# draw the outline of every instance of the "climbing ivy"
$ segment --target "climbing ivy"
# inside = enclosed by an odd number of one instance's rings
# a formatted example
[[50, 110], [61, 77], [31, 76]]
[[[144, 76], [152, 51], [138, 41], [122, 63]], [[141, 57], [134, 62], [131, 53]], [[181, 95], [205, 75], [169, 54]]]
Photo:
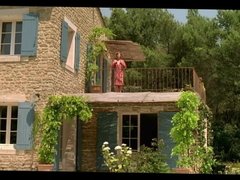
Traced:
[[170, 132], [170, 135], [175, 143], [175, 147], [172, 150], [172, 155], [178, 157], [177, 164], [180, 167], [192, 168], [195, 172], [202, 173], [210, 173], [212, 170], [212, 166], [215, 161], [213, 157], [213, 150], [207, 141], [207, 136], [206, 128], [209, 127], [208, 121], [210, 120], [211, 116], [211, 112], [207, 106], [201, 102], [199, 97], [194, 92], [188, 91], [184, 91], [186, 92], [182, 92], [181, 96], [177, 102], [177, 106], [180, 111], [175, 114], [172, 119], [172, 124], [173, 126]]
[[96, 61], [97, 61], [97, 57], [98, 58], [102, 55], [106, 55], [107, 49], [106, 45], [105, 44], [104, 39], [108, 38], [109, 39], [113, 38], [115, 35], [109, 28], [103, 27], [96, 27], [91, 30], [89, 35], [88, 38], [90, 45], [87, 56], [87, 64], [86, 75], [87, 79], [91, 81], [91, 83], [96, 83], [94, 78], [99, 69], [99, 68]]
[[39, 162], [44, 163], [52, 163], [54, 162], [54, 158], [56, 151], [56, 146], [58, 139], [58, 133], [61, 127], [63, 120], [71, 120], [75, 117], [78, 116], [81, 121], [86, 122], [92, 117], [92, 111], [88, 104], [85, 101], [83, 97], [69, 96], [51, 96], [48, 101], [46, 106], [45, 107], [41, 116], [41, 140], [39, 148], [38, 153]]

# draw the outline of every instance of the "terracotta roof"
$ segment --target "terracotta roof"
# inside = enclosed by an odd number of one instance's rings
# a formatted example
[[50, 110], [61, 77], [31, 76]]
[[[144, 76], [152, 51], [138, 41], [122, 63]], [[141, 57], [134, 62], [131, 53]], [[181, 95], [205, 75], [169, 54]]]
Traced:
[[88, 102], [103, 103], [141, 103], [160, 102], [175, 102], [180, 98], [181, 92], [163, 92], [159, 93], [155, 92], [145, 92], [125, 93], [109, 92], [107, 93], [92, 93], [74, 94], [77, 96], [84, 96]]
[[125, 61], [144, 61], [145, 59], [145, 57], [142, 49], [140, 45], [131, 41], [123, 40], [106, 40], [105, 43], [111, 59], [115, 58], [115, 53], [118, 51], [120, 51], [122, 56]]

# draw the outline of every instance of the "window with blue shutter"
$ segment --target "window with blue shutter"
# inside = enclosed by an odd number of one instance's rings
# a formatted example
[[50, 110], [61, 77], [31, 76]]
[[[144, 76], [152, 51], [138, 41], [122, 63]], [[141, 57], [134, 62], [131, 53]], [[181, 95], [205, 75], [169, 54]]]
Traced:
[[62, 23], [61, 41], [61, 47], [60, 58], [62, 62], [66, 62], [68, 54], [68, 25], [64, 20]]
[[78, 33], [76, 33], [75, 42], [75, 55], [74, 68], [75, 70], [79, 70], [80, 66], [80, 34]]
[[99, 114], [98, 112], [97, 123], [97, 160], [96, 164], [97, 168], [97, 171], [107, 171], [107, 168], [105, 164], [104, 163], [104, 159], [102, 153], [102, 146], [105, 141], [106, 141], [109, 143], [109, 147], [113, 150], [117, 144], [117, 112], [100, 112]]
[[172, 140], [170, 136], [170, 131], [172, 127], [172, 125], [171, 121], [173, 116], [176, 112], [160, 112], [158, 118], [158, 137], [159, 139], [163, 139], [164, 143], [164, 147], [163, 152], [165, 156], [166, 154], [166, 158], [167, 164], [168, 164], [170, 168], [176, 168], [176, 157], [171, 157], [171, 153], [174, 146], [174, 142]]
[[34, 116], [34, 111], [33, 104], [28, 102], [20, 102], [18, 108], [18, 114], [17, 133], [17, 142], [15, 146], [16, 149], [27, 150], [31, 149], [32, 148], [33, 138], [32, 132], [33, 128]]
[[38, 28], [38, 24], [39, 18], [38, 20], [38, 15], [34, 14], [26, 14], [23, 16], [22, 29], [22, 37], [21, 54], [23, 56], [34, 56], [36, 55], [37, 47], [37, 40]]

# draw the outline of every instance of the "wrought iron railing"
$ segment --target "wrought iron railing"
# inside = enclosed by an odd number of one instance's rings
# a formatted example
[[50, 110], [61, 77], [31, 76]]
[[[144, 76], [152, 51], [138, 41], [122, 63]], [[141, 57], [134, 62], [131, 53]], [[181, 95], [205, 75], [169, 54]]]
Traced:
[[205, 101], [206, 99], [204, 84], [198, 76], [194, 68], [184, 67], [177, 67], [175, 68], [129, 68], [125, 70], [124, 87], [123, 91], [126, 92], [178, 92], [188, 88], [193, 90], [199, 94], [201, 98]]

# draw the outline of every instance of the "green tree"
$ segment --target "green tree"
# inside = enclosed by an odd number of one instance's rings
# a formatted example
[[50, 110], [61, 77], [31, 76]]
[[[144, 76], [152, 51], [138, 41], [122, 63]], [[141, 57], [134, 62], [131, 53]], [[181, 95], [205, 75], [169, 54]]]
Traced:
[[240, 101], [240, 76], [239, 72], [240, 68], [239, 64], [240, 54], [238, 50], [240, 47], [240, 29], [239, 31], [240, 23], [239, 21], [240, 15], [239, 11], [220, 11], [217, 17], [219, 22], [219, 27], [221, 30], [219, 36], [219, 44], [217, 53], [218, 63], [218, 81], [219, 87], [223, 87], [220, 89], [220, 93], [225, 95], [219, 98], [217, 104], [218, 111], [231, 110], [240, 111], [239, 99]]
[[217, 64], [217, 74], [216, 79], [218, 90], [212, 91], [215, 92], [213, 101], [214, 113], [215, 120], [213, 124], [214, 132], [214, 146], [216, 150], [215, 152], [220, 160], [225, 161], [240, 161], [239, 150], [239, 144], [240, 138], [238, 129], [240, 128], [239, 117], [240, 107], [239, 103], [240, 97], [240, 76], [239, 72], [240, 68], [239, 61], [240, 55], [238, 51], [240, 47], [240, 29], [239, 31], [240, 24], [239, 20], [240, 16], [240, 12], [235, 10], [219, 10], [216, 20], [218, 22], [218, 26], [220, 30], [219, 37], [219, 42], [217, 48], [216, 54]]
[[173, 15], [166, 10], [162, 9], [152, 9], [132, 8], [128, 8], [125, 10], [121, 8], [112, 8], [112, 14], [109, 20], [108, 26], [116, 35], [115, 39], [124, 40], [131, 40], [138, 43], [143, 46], [144, 53], [146, 57], [146, 62], [143, 64], [137, 63], [136, 67], [151, 67], [168, 66], [168, 62], [172, 59], [171, 53], [173, 41], [178, 24], [174, 19]]
[[108, 25], [108, 29], [109, 27], [115, 35], [115, 39], [123, 40], [127, 40], [131, 39], [129, 35], [129, 30], [130, 24], [129, 17], [127, 15], [125, 10], [121, 8], [112, 8], [112, 13], [107, 25]]
[[173, 54], [177, 59], [175, 61], [177, 64], [174, 65], [183, 66], [191, 66], [195, 68], [199, 76], [202, 76], [206, 86], [208, 85], [208, 81], [215, 71], [215, 65], [216, 63], [214, 55], [215, 55], [215, 49], [218, 39], [218, 28], [216, 23], [212, 20], [208, 18], [204, 17], [199, 14], [197, 10], [189, 10], [187, 18], [188, 19], [187, 23], [178, 29], [178, 34], [175, 40], [175, 46]]

